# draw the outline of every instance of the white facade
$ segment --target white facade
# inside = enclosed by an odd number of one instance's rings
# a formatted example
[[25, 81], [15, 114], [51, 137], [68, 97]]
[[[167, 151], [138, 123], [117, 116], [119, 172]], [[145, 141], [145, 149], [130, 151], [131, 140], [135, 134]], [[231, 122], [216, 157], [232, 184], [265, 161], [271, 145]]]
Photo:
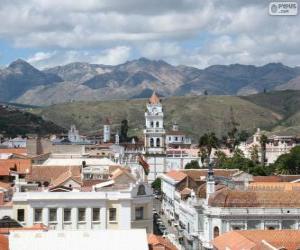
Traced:
[[[52, 229], [58, 230], [77, 229], [87, 230], [96, 229], [118, 229], [127, 230], [133, 228], [145, 228], [148, 232], [152, 232], [152, 190], [146, 183], [138, 183], [131, 186], [127, 189], [104, 191], [81, 192], [77, 191], [65, 192], [18, 192], [13, 195], [13, 218], [17, 220], [26, 226], [31, 226], [37, 223], [42, 223]], [[144, 192], [140, 192], [141, 188]]]
[[[146, 153], [153, 154], [164, 154], [165, 150], [165, 137], [164, 120], [164, 116], [162, 106], [158, 98], [154, 92], [152, 96], [149, 100], [149, 102], [147, 105], [147, 109], [145, 113], [145, 127], [144, 131], [145, 143], [145, 147]], [[157, 100], [151, 102], [151, 98], [157, 98]]]
[[82, 231], [22, 231], [20, 230], [10, 233], [9, 238], [9, 249], [12, 250], [54, 250], [83, 250], [81, 249], [92, 250], [148, 250], [148, 244], [146, 231], [142, 229], [136, 229], [134, 230], [104, 230]]
[[[271, 164], [275, 162], [278, 158], [280, 156], [283, 154], [289, 153], [291, 149], [299, 144], [294, 136], [272, 136], [268, 137], [268, 141], [266, 145], [266, 153], [265, 151], [266, 164]], [[250, 142], [240, 143], [239, 147], [247, 158], [251, 159], [251, 153], [255, 146], [258, 151], [259, 158], [261, 159], [261, 152], [260, 137], [262, 134], [259, 128], [256, 133], [253, 136], [253, 140]]]
[[105, 143], [110, 142], [110, 138], [111, 134], [110, 125], [106, 124], [105, 124], [103, 128], [103, 142]]

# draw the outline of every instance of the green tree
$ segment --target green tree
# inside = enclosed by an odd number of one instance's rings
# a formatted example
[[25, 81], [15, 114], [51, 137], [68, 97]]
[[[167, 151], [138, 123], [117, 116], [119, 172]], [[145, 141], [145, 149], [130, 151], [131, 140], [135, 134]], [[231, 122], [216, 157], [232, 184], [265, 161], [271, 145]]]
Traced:
[[276, 173], [278, 174], [282, 174], [295, 175], [300, 174], [300, 146], [296, 146], [289, 152], [291, 153], [284, 154], [279, 157], [273, 165], [273, 169], [274, 168]]
[[253, 145], [250, 149], [250, 158], [254, 163], [258, 164], [259, 162], [259, 152], [258, 147], [257, 145]]
[[196, 160], [192, 160], [192, 161], [188, 163], [185, 165], [185, 169], [200, 169], [200, 166], [198, 161]]
[[238, 135], [238, 140], [239, 144], [241, 142], [246, 142], [250, 135], [249, 132], [245, 131], [247, 130], [243, 130], [239, 132]]
[[210, 158], [211, 154], [213, 148], [217, 149], [219, 145], [219, 141], [215, 134], [216, 133], [211, 132], [210, 133], [206, 133], [200, 137], [199, 142], [199, 151], [203, 156], [204, 157], [203, 162], [206, 160], [207, 162]]
[[222, 166], [228, 159], [225, 153], [219, 150], [215, 153], [216, 158], [215, 163], [215, 167], [218, 168], [222, 168]]
[[155, 190], [161, 191], [161, 179], [159, 178], [157, 178], [152, 182], [151, 187]]
[[259, 139], [260, 144], [261, 148], [261, 162], [263, 166], [265, 165], [266, 157], [266, 146], [268, 139], [268, 137], [264, 134], [262, 134]]
[[120, 142], [124, 142], [128, 141], [128, 134], [127, 136], [129, 127], [128, 125], [128, 121], [125, 119], [126, 120], [122, 120], [121, 125], [120, 138]]

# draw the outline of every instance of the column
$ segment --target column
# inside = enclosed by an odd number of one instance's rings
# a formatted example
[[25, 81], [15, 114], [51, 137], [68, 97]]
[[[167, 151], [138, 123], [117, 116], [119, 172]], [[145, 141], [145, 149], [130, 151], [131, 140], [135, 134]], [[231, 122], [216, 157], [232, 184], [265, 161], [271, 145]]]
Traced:
[[63, 208], [59, 207], [57, 210], [57, 230], [62, 230], [63, 228]]
[[93, 208], [90, 207], [86, 208], [86, 229], [92, 229], [92, 209]]
[[28, 214], [27, 225], [25, 226], [33, 226], [34, 214], [34, 209], [31, 207], [30, 206], [28, 210]]
[[72, 229], [75, 229], [75, 231], [78, 227], [77, 228], [78, 224], [77, 226], [78, 222], [78, 210], [75, 206], [75, 208], [72, 208], [71, 211], [71, 215]]
[[45, 207], [44, 209], [43, 207], [42, 214], [42, 223], [47, 226], [49, 225], [49, 208]]
[[107, 229], [107, 212], [106, 203], [105, 206], [100, 209], [100, 217], [101, 229]]

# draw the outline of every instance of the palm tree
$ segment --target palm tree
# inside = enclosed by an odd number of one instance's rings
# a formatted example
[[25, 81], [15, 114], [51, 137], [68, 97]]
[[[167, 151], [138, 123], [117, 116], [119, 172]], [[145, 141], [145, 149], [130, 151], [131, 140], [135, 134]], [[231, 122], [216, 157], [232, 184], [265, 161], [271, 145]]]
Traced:
[[269, 138], [265, 135], [263, 133], [260, 137], [259, 142], [260, 142], [261, 150], [261, 161], [263, 166], [265, 165], [266, 155], [266, 146], [268, 139]]
[[[210, 158], [211, 154], [213, 148], [217, 149], [219, 145], [219, 141], [215, 134], [216, 133], [211, 132], [210, 133], [206, 133], [200, 137], [199, 142], [199, 146], [201, 154], [201, 155], [205, 155], [206, 160], [208, 162]], [[204, 153], [205, 151], [205, 154]]]

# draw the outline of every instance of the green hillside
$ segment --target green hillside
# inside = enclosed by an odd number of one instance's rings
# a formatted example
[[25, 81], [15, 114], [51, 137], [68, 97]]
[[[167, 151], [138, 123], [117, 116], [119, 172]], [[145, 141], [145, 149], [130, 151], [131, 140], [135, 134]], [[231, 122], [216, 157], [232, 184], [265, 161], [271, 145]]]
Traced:
[[58, 126], [52, 122], [43, 120], [41, 117], [34, 114], [17, 109], [14, 107], [9, 107], [5, 105], [0, 105], [0, 134], [10, 137], [14, 137], [19, 135], [34, 134], [45, 135], [55, 133], [60, 133], [64, 131], [64, 129]]
[[[232, 108], [235, 119], [240, 125], [240, 129], [244, 129], [253, 132], [257, 126], [266, 129], [270, 129], [276, 125], [281, 120], [282, 115], [266, 108], [262, 107], [240, 97], [226, 96], [191, 96], [189, 97], [175, 97], [167, 98], [162, 100], [165, 117], [165, 127], [170, 130], [172, 122], [176, 121], [182, 130], [186, 131], [196, 139], [202, 134], [208, 131], [215, 131], [219, 136], [226, 133], [229, 120], [230, 110]], [[66, 128], [74, 123], [82, 132], [96, 132], [102, 129], [103, 123], [107, 117], [111, 118], [115, 130], [117, 129], [122, 119], [128, 119], [130, 128], [130, 133], [141, 135], [144, 124], [144, 114], [146, 107], [147, 99], [136, 99], [134, 100], [103, 101], [89, 102], [72, 102], [63, 104], [59, 104], [39, 109], [34, 110], [35, 113], [42, 115], [43, 118], [50, 120], [57, 124]]]

